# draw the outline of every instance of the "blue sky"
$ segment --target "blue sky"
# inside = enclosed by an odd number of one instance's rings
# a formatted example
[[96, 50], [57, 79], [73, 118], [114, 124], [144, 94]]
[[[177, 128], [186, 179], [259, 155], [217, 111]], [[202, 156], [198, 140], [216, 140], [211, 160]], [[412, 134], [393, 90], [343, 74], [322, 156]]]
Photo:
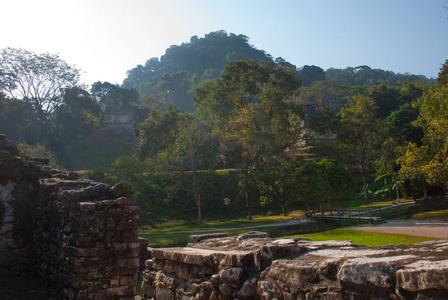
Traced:
[[354, 0], [39, 0], [15, 0], [2, 3], [2, 18], [3, 28], [0, 40], [0, 48], [11, 47], [22, 48], [39, 53], [45, 52], [58, 53], [62, 59], [86, 72], [82, 78], [88, 85], [96, 81], [108, 81], [112, 83], [122, 83], [127, 71], [153, 57], [160, 57], [169, 46], [188, 42], [193, 34], [202, 37], [209, 32], [220, 30], [248, 36], [250, 44], [276, 57], [280, 56], [299, 67], [306, 65], [316, 65], [324, 69], [352, 67], [363, 65], [403, 73], [423, 74], [429, 77], [436, 77], [442, 64], [448, 59], [448, 8], [448, 0], [376, 0], [372, 1]]

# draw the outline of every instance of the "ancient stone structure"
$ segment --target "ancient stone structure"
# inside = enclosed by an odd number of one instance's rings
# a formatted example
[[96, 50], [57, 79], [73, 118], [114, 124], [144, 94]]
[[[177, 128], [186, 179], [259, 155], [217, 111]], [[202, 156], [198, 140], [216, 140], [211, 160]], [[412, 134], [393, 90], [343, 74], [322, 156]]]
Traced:
[[146, 298], [165, 299], [448, 299], [448, 241], [437, 241], [405, 246], [366, 247], [353, 245], [351, 241], [337, 241], [315, 242], [300, 238], [276, 240], [268, 237], [265, 233], [254, 232], [234, 237], [225, 237], [217, 235], [191, 237], [188, 247], [182, 248], [149, 249], [152, 258], [147, 261], [142, 288]]
[[138, 142], [132, 131], [132, 128], [129, 117], [129, 111], [125, 108], [117, 104], [113, 104], [106, 106], [103, 116], [100, 128], [94, 131], [94, 136], [99, 137], [113, 137], [134, 143]]
[[107, 184], [78, 179], [76, 173], [67, 174], [42, 164], [45, 160], [33, 160], [25, 157], [4, 135], [0, 135], [0, 270], [24, 270], [36, 267], [41, 274], [51, 280], [52, 293], [56, 299], [133, 299], [139, 266], [139, 254], [142, 242], [137, 237], [138, 208], [133, 193], [133, 186], [123, 181], [111, 188]]

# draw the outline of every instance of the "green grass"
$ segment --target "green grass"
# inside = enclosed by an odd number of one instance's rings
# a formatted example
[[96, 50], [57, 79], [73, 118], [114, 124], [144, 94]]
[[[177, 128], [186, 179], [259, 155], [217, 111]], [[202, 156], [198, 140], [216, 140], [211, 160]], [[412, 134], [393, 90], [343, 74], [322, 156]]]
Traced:
[[[357, 200], [352, 200], [338, 201], [333, 203], [332, 206], [333, 209], [339, 209], [348, 208], [352, 209], [359, 208], [374, 208], [388, 206], [395, 204], [396, 204], [396, 200], [374, 201], [373, 201], [369, 203], [365, 203], [364, 200], [359, 199]], [[404, 203], [413, 202], [413, 200], [411, 199], [400, 199], [400, 203]]]
[[195, 235], [211, 233], [226, 233], [231, 236], [251, 231], [266, 231], [270, 228], [266, 227], [261, 227], [259, 228], [247, 228], [232, 230], [207, 231], [197, 232], [188, 232], [172, 233], [168, 232], [148, 233], [140, 233], [139, 237], [148, 239], [148, 246], [157, 248], [158, 247], [163, 247], [186, 246], [190, 235]]
[[130, 155], [134, 152], [135, 148], [134, 144], [122, 140], [111, 138], [85, 138], [87, 139], [82, 139], [73, 143], [67, 147], [65, 152], [60, 159], [65, 168], [70, 169], [91, 169], [105, 167], [109, 167], [118, 157]]
[[[358, 245], [373, 246], [381, 246], [399, 244], [407, 245], [438, 239], [432, 238], [420, 237], [398, 234], [389, 234], [379, 233], [367, 231], [357, 231], [352, 229], [346, 228], [337, 229], [319, 233], [307, 234], [302, 234], [298, 236], [316, 241], [336, 240], [340, 241], [351, 240], [354, 244]], [[287, 236], [285, 237], [296, 237], [297, 235]]]
[[444, 210], [431, 211], [414, 214], [413, 214], [411, 218], [417, 220], [422, 220], [441, 219], [448, 219], [448, 209], [444, 209]]
[[299, 218], [303, 216], [303, 213], [300, 211], [293, 211], [287, 216], [280, 215], [262, 216], [254, 216], [252, 220], [243, 219], [222, 221], [205, 221], [201, 224], [198, 223], [179, 220], [167, 220], [166, 222], [157, 224], [154, 226], [143, 226], [139, 229], [141, 233], [160, 232], [183, 231], [202, 230], [216, 229], [237, 228], [250, 226], [254, 226], [272, 223], [279, 223], [283, 222], [292, 218]]

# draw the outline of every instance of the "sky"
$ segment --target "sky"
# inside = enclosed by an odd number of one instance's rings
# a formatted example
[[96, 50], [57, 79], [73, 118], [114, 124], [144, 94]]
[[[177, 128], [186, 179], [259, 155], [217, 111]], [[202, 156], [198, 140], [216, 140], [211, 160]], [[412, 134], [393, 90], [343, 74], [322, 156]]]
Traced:
[[87, 85], [100, 80], [121, 84], [126, 77], [126, 72], [154, 57], [161, 57], [169, 46], [189, 42], [191, 36], [203, 37], [207, 33], [219, 30], [249, 36], [249, 44], [275, 57], [281, 57], [298, 67], [305, 65], [315, 65], [324, 69], [354, 67], [363, 65], [399, 73], [409, 73], [436, 78], [441, 66], [448, 58], [448, 0], [376, 0], [372, 1], [356, 0], [37, 0], [0, 0], [2, 27], [0, 35], [0, 49], [8, 47], [25, 49], [37, 53], [59, 54], [60, 58], [83, 71], [82, 81]]

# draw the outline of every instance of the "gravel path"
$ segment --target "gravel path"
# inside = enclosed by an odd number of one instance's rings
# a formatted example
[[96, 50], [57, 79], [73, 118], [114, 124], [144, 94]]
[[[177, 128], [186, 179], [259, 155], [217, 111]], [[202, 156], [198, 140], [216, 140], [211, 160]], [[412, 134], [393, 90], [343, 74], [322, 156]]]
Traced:
[[388, 221], [387, 223], [375, 225], [363, 225], [351, 228], [354, 230], [369, 231], [384, 233], [392, 233], [433, 238], [448, 239], [448, 222], [445, 220], [434, 220], [432, 221]]

